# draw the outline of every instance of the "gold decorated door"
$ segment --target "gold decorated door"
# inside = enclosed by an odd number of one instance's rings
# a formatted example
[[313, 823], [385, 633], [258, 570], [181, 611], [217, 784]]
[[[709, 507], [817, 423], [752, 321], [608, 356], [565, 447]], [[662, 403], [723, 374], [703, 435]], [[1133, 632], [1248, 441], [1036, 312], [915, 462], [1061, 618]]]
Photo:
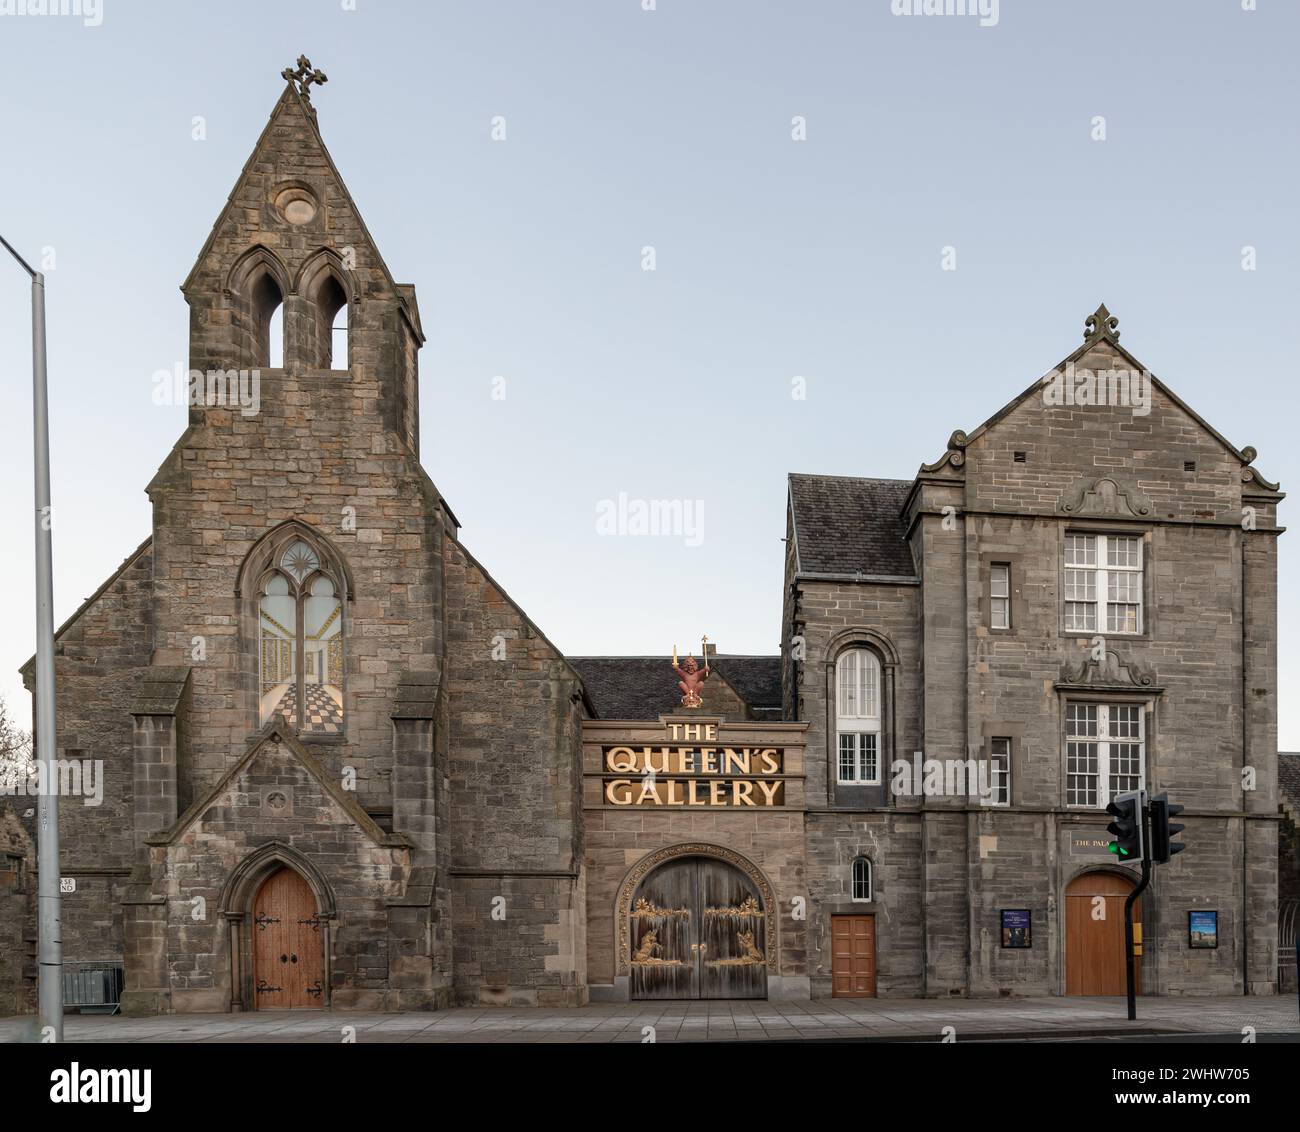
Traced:
[[632, 999], [725, 999], [766, 997], [767, 946], [764, 908], [753, 883], [736, 868], [708, 857], [681, 859], [660, 867], [644, 880], [634, 896], [629, 935]]

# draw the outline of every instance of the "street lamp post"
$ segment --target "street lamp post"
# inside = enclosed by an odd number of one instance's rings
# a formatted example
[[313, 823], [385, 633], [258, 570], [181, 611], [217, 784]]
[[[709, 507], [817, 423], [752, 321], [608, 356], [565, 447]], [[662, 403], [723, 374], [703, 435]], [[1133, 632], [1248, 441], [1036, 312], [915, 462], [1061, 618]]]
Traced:
[[0, 242], [32, 278], [33, 427], [34, 439], [37, 651], [35, 743], [42, 779], [38, 802], [38, 1000], [43, 1040], [63, 1041], [63, 998], [61, 938], [56, 704], [55, 691], [52, 577], [52, 524], [46, 357], [45, 301], [44, 275], [32, 268], [2, 236]]

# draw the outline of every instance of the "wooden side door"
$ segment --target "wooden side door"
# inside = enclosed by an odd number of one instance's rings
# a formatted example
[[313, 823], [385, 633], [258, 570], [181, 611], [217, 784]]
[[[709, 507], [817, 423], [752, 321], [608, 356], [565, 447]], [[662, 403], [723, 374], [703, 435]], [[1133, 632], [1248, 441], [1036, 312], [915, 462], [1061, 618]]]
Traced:
[[634, 896], [629, 935], [631, 950], [630, 964], [631, 980], [630, 991], [632, 999], [679, 999], [699, 997], [698, 908], [695, 861], [688, 859], [659, 867], [643, 881]]
[[876, 997], [876, 966], [875, 921], [873, 915], [836, 915], [831, 917], [832, 939], [832, 983], [833, 997]]
[[[1127, 994], [1125, 954], [1124, 903], [1134, 884], [1120, 876], [1108, 873], [1092, 873], [1076, 878], [1068, 887], [1066, 893], [1066, 995], [1122, 996]], [[1141, 994], [1141, 961], [1139, 957], [1136, 968], [1136, 990]], [[1141, 900], [1134, 907], [1134, 925], [1141, 922]]]
[[254, 995], [257, 1009], [290, 1009], [318, 1006], [323, 1004], [323, 951], [320, 927], [314, 897], [306, 881], [292, 869], [282, 868], [264, 882], [255, 899], [253, 924], [254, 966]]
[[708, 999], [766, 999], [767, 947], [764, 910], [754, 886], [739, 870], [721, 861], [701, 857], [696, 864], [696, 889], [700, 911], [699, 944], [701, 997]]

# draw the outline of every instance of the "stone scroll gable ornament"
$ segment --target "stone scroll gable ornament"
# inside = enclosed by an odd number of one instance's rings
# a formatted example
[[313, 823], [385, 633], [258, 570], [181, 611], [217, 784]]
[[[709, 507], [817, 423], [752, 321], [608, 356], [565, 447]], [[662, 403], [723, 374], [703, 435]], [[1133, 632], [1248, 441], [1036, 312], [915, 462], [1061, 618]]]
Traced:
[[1106, 337], [1116, 344], [1119, 340], [1118, 319], [1110, 313], [1103, 302], [1098, 308], [1096, 312], [1086, 319], [1084, 337], [1085, 343], [1092, 344]]
[[287, 67], [282, 73], [282, 77], [295, 86], [297, 93], [306, 101], [310, 102], [310, 86], [314, 84], [324, 84], [329, 80], [324, 72], [319, 69], [313, 69], [311, 62], [304, 54], [298, 57], [296, 69]]
[[674, 644], [672, 666], [674, 671], [680, 678], [678, 687], [683, 693], [681, 705], [686, 708], [699, 708], [702, 704], [701, 689], [710, 673], [708, 662], [707, 635], [702, 638], [702, 655], [705, 663], [701, 670], [693, 656], [689, 655], [684, 663], [679, 666], [676, 646]]

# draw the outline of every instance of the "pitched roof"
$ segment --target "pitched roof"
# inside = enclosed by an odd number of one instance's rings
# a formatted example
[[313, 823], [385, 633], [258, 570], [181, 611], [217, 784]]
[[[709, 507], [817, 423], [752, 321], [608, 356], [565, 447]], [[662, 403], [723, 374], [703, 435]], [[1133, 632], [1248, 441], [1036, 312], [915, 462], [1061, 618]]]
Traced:
[[282, 115], [295, 112], [300, 115], [340, 193], [352, 211], [385, 280], [398, 299], [400, 309], [404, 312], [421, 343], [425, 340], [415, 299], [414, 285], [397, 284], [369, 230], [325, 143], [310, 101], [299, 92], [293, 82], [289, 82], [274, 106], [267, 123], [254, 146], [185, 281], [181, 286], [182, 293], [187, 293], [193, 285], [229, 215], [239, 204], [238, 197], [246, 182], [257, 172], [256, 165], [269, 141], [273, 128]]
[[913, 485], [911, 480], [902, 480], [791, 474], [789, 479], [797, 573], [915, 578], [916, 572], [900, 515]]
[[[168, 828], [146, 838], [146, 843], [152, 845], [166, 845], [174, 843], [211, 808], [241, 773], [270, 746], [274, 753], [268, 757], [285, 757], [297, 760], [320, 786], [323, 792], [343, 809], [360, 829], [377, 845], [391, 847], [410, 846], [410, 840], [403, 834], [385, 832], [361, 806], [354, 792], [345, 790], [294, 735], [281, 716], [277, 714], [250, 739], [241, 757], [232, 763], [216, 784], [197, 800]], [[278, 743], [284, 747], [282, 755], [274, 745]]]
[[[588, 699], [596, 717], [605, 719], [654, 720], [680, 707], [680, 693], [663, 657], [626, 657], [568, 657], [569, 663], [577, 670], [585, 685]], [[725, 681], [746, 704], [756, 719], [780, 719], [782, 701], [780, 656], [724, 656], [710, 656], [709, 664], [714, 673]]]
[[[56, 643], [107, 590], [134, 564], [141, 554], [152, 548], [152, 535], [149, 535], [117, 568], [55, 631], [54, 638]], [[23, 678], [25, 683], [35, 679], [36, 655], [32, 655], [19, 669], [19, 673]]]
[[1119, 342], [1118, 320], [1101, 304], [1096, 312], [1085, 323], [1084, 342], [1045, 375], [987, 419], [965, 437], [966, 444], [972, 442], [1029, 398], [1041, 396], [1044, 383], [1073, 363], [1079, 362], [1091, 351], [1106, 344], [1135, 371], [1147, 374], [1152, 385], [1232, 455], [1249, 468], [1254, 481], [1267, 491], [1276, 492], [1280, 485], [1266, 480], [1260, 472], [1251, 466], [1258, 455], [1253, 447], [1238, 449], [1125, 348]]
[[1282, 804], [1290, 810], [1293, 820], [1300, 824], [1300, 752], [1279, 752], [1278, 767], [1278, 784]]

